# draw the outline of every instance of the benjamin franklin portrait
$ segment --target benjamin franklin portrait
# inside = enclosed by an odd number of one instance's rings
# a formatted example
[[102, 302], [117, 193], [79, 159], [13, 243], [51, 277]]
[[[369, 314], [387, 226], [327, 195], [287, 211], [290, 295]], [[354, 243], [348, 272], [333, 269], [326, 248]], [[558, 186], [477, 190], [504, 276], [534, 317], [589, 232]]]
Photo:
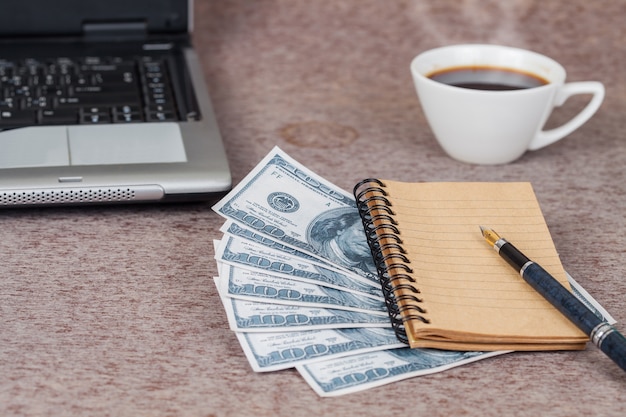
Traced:
[[313, 245], [319, 255], [338, 265], [366, 276], [370, 276], [376, 273], [376, 269], [372, 260], [371, 252], [367, 242], [360, 217], [356, 208], [344, 207], [325, 212], [316, 217], [309, 226], [307, 232], [308, 241]]

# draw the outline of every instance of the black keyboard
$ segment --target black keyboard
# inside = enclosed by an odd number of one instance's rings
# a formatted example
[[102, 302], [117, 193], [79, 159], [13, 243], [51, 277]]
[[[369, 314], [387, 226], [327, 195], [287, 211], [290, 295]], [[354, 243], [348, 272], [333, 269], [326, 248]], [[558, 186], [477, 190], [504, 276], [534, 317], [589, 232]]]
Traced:
[[166, 59], [151, 57], [116, 58], [84, 57], [80, 58], [58, 58], [50, 60], [37, 60], [31, 59], [16, 61], [0, 60], [0, 129], [39, 125], [121, 123], [171, 121], [179, 120]]

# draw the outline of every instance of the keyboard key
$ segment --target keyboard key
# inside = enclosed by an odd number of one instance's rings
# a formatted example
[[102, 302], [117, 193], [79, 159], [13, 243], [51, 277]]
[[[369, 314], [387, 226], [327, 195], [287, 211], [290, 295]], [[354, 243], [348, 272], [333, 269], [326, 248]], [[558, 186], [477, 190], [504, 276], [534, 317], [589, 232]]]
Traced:
[[167, 112], [174, 113], [174, 107], [170, 104], [166, 105], [158, 104], [149, 104], [147, 107], [149, 112], [152, 113], [163, 112]]
[[90, 124], [109, 123], [111, 122], [111, 118], [109, 113], [95, 113], [92, 112], [83, 114], [81, 119], [81, 123], [86, 124]]
[[148, 121], [153, 121], [157, 122], [164, 121], [171, 121], [176, 120], [176, 118], [173, 112], [160, 112], [156, 111], [158, 112], [149, 112], [147, 117]]
[[6, 96], [6, 98], [0, 100], [0, 110], [12, 110], [17, 108], [18, 104], [14, 98], [9, 96]]
[[130, 88], [122, 84], [102, 84], [100, 85], [83, 85], [71, 87], [70, 91], [70, 95], [80, 96], [81, 94], [86, 95], [115, 94], [138, 94], [139, 90]]
[[73, 109], [48, 109], [44, 110], [39, 110], [39, 120], [41, 124], [51, 125], [64, 124], [74, 124], [78, 123], [78, 112]]
[[123, 105], [122, 106], [118, 106], [114, 108], [114, 112], [115, 112], [119, 114], [124, 114], [141, 113], [141, 106]]
[[113, 122], [118, 123], [140, 122], [143, 121], [142, 111], [140, 106], [124, 105], [120, 106], [117, 106], [112, 109], [113, 118]]
[[111, 106], [121, 102], [141, 104], [140, 98], [137, 94], [131, 93], [129, 94], [83, 94], [67, 97], [61, 97], [56, 99], [56, 105], [59, 107], [78, 107], [103, 106]]
[[29, 110], [14, 110], [2, 110], [0, 113], [0, 125], [1, 127], [34, 125], [36, 122], [36, 115], [35, 111]]
[[144, 121], [140, 113], [119, 113], [114, 115], [113, 121], [117, 123], [123, 123], [140, 122]]

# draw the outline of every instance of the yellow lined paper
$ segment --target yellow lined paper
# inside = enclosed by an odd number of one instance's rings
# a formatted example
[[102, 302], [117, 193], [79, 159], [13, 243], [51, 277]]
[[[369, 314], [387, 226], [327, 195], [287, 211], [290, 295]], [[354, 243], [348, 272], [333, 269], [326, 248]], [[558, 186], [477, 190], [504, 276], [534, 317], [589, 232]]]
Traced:
[[[391, 203], [405, 255], [410, 261], [414, 283], [401, 279], [394, 281], [394, 289], [399, 283], [408, 284], [419, 291], [423, 300], [419, 305], [427, 311], [423, 316], [431, 323], [413, 319], [404, 323], [411, 346], [466, 350], [491, 350], [512, 349], [519, 350], [582, 349], [588, 338], [536, 292], [503, 260], [485, 242], [480, 232], [479, 225], [490, 227], [511, 241], [524, 253], [542, 266], [564, 285], [570, 287], [535, 195], [529, 183], [406, 183], [383, 180], [388, 199]], [[393, 292], [397, 299], [411, 293], [404, 284]], [[390, 260], [387, 264], [392, 275], [399, 272]], [[385, 249], [384, 254], [392, 253], [396, 249]], [[401, 306], [413, 301], [399, 301]]]

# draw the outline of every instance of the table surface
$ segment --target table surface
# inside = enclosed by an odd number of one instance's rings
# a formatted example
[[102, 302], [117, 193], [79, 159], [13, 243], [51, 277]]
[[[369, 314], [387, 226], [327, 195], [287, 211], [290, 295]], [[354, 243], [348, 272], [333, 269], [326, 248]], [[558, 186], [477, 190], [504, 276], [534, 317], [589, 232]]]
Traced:
[[[626, 272], [624, 261], [626, 242], [626, 38], [624, 1], [428, 1], [323, 0], [196, 1], [194, 38], [222, 131], [235, 184], [275, 145], [330, 181], [349, 191], [359, 179], [372, 176], [407, 181], [531, 181], [566, 269], [623, 325], [626, 320]], [[360, 393], [329, 399], [317, 397], [295, 370], [254, 374], [228, 324], [211, 278], [217, 274], [212, 245], [222, 221], [207, 202], [191, 204], [10, 210], [0, 212], [0, 415], [216, 416], [406, 415], [626, 416], [626, 374], [592, 346], [581, 352], [512, 353], [433, 375], [410, 379]], [[597, 80], [606, 84], [606, 99], [595, 117], [566, 139], [505, 166], [472, 166], [449, 159], [436, 143], [418, 104], [408, 69], [411, 58], [424, 49], [455, 43], [496, 43], [531, 49], [555, 58], [567, 68], [569, 81]], [[558, 125], [585, 104], [583, 99], [566, 103], [548, 123]]]

